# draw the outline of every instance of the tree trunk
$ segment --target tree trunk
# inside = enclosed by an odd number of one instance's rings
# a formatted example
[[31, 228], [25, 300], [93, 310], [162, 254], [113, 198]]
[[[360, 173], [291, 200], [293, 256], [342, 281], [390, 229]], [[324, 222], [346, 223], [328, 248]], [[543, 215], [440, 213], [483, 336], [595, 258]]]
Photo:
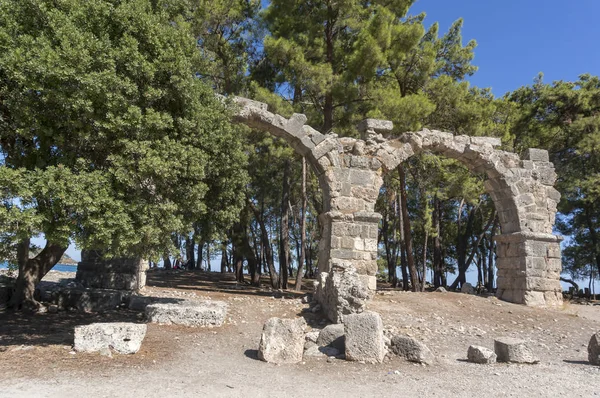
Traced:
[[470, 213], [464, 237], [462, 240], [461, 253], [459, 253], [459, 258], [458, 262], [459, 268], [459, 274], [453, 283], [450, 288], [454, 291], [460, 281], [461, 287], [466, 281], [466, 273], [483, 238], [486, 232], [491, 226], [496, 216], [496, 210], [493, 211], [486, 225], [478, 237], [473, 247], [469, 258], [465, 262], [464, 258], [466, 255], [466, 247], [468, 243], [468, 240], [472, 233], [473, 227], [473, 221], [475, 217], [475, 208], [473, 208]]
[[194, 269], [195, 265], [195, 241], [194, 237], [187, 236], [185, 241], [186, 243], [186, 262], [185, 267], [188, 269]]
[[35, 257], [30, 259], [29, 254], [30, 239], [28, 238], [20, 242], [17, 247], [17, 257], [19, 270], [18, 275], [9, 305], [12, 308], [16, 310], [35, 311], [39, 310], [41, 305], [34, 297], [35, 288], [41, 280], [58, 262], [66, 251], [67, 247], [49, 242], [47, 242], [43, 250]]
[[420, 287], [417, 270], [415, 264], [413, 252], [411, 229], [410, 221], [408, 211], [406, 187], [406, 178], [404, 169], [402, 165], [398, 165], [398, 172], [400, 180], [401, 208], [403, 223], [404, 236], [406, 251], [407, 261], [410, 274], [411, 284], [411, 290], [414, 292], [420, 291]]
[[497, 216], [496, 216], [491, 232], [490, 237], [489, 248], [488, 271], [486, 289], [491, 293], [494, 289], [495, 284], [494, 277], [494, 265], [495, 249], [495, 245], [494, 238], [499, 224], [499, 220]]
[[225, 242], [222, 242], [221, 249], [221, 263], [220, 272], [222, 273], [226, 273], [227, 269], [228, 256], [227, 251], [227, 246]]
[[250, 201], [249, 205], [255, 215], [255, 217], [259, 223], [261, 234], [262, 245], [264, 252], [266, 262], [268, 267], [268, 271], [270, 276], [270, 280], [272, 288], [277, 289], [279, 288], [279, 276], [275, 268], [274, 264], [274, 260], [273, 253], [270, 241], [268, 232], [262, 215]]
[[282, 186], [281, 215], [281, 221], [279, 241], [280, 245], [279, 256], [279, 261], [281, 277], [281, 284], [283, 289], [288, 289], [288, 281], [289, 253], [290, 249], [289, 238], [289, 201], [290, 185], [289, 181], [290, 167], [290, 161], [286, 159], [284, 167]]
[[442, 252], [441, 235], [441, 204], [439, 198], [435, 195], [434, 202], [433, 222], [436, 236], [434, 238], [433, 247], [433, 260], [434, 278], [433, 283], [435, 288], [437, 288], [445, 285], [444, 276], [444, 268]]
[[427, 229], [425, 232], [425, 237], [423, 247], [423, 258], [422, 273], [422, 277], [421, 292], [425, 292], [426, 278], [426, 271], [427, 267], [426, 268], [427, 255], [428, 236], [429, 236]]
[[200, 270], [203, 270], [203, 257], [204, 247], [204, 243], [201, 239], [198, 244], [198, 254], [197, 259], [196, 268]]
[[306, 175], [307, 173], [306, 160], [304, 156], [302, 159], [302, 203], [301, 210], [300, 227], [301, 231], [300, 244], [300, 254], [298, 262], [298, 268], [297, 272], [295, 285], [295, 289], [299, 291], [302, 290], [302, 279], [304, 264], [306, 260], [306, 218], [307, 204], [306, 181]]
[[163, 265], [164, 269], [171, 269], [172, 267], [171, 260], [170, 262], [170, 257], [168, 253], [167, 253], [163, 255]]

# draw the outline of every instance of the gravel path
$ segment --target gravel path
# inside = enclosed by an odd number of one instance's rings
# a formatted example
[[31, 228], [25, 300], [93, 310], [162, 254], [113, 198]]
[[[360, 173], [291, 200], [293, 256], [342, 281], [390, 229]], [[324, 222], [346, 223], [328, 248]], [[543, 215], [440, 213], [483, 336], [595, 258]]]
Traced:
[[[543, 310], [500, 302], [496, 299], [453, 293], [422, 293], [380, 292], [369, 308], [380, 313], [388, 330], [406, 333], [426, 343], [437, 357], [437, 363], [430, 366], [415, 365], [394, 357], [379, 365], [366, 365], [338, 360], [311, 358], [300, 364], [276, 366], [256, 360], [256, 354], [263, 322], [271, 316], [292, 317], [299, 315], [305, 306], [298, 298], [275, 298], [267, 291], [246, 291], [238, 287], [225, 292], [208, 283], [197, 287], [173, 283], [168, 287], [150, 287], [145, 293], [150, 295], [207, 297], [227, 301], [230, 307], [228, 323], [221, 328], [197, 329], [150, 325], [141, 352], [132, 356], [103, 357], [98, 354], [74, 354], [66, 344], [26, 346], [5, 345], [6, 349], [0, 353], [0, 397], [111, 397], [118, 396], [141, 397], [196, 397], [201, 396], [222, 397], [388, 397], [471, 397], [475, 396], [498, 397], [512, 396], [527, 397], [587, 397], [600, 395], [600, 367], [588, 365], [586, 348], [590, 335], [600, 329], [600, 306], [568, 305], [559, 310]], [[475, 344], [493, 348], [493, 339], [502, 336], [518, 337], [528, 341], [541, 362], [536, 365], [476, 365], [465, 362], [468, 345]], [[307, 315], [309, 324], [319, 327], [319, 318]], [[51, 323], [50, 315], [45, 320]]]

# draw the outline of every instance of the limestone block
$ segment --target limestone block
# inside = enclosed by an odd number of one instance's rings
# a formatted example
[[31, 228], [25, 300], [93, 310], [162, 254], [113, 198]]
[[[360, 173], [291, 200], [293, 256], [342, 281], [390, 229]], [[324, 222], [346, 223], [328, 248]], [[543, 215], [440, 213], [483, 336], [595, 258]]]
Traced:
[[202, 301], [186, 300], [176, 304], [162, 303], [151, 304], [146, 307], [146, 316], [150, 323], [173, 324], [188, 326], [212, 327], [214, 326], [219, 327], [223, 325], [227, 312], [227, 303], [219, 301]]
[[500, 138], [492, 137], [471, 137], [471, 143], [477, 145], [481, 146], [488, 145], [495, 147], [501, 146], [501, 140]]
[[412, 362], [431, 364], [434, 362], [434, 356], [427, 346], [421, 342], [411, 337], [403, 335], [397, 335], [393, 337], [392, 336], [390, 349], [393, 353], [406, 359]]
[[258, 358], [267, 362], [279, 364], [292, 363], [299, 363], [302, 359], [305, 339], [304, 334], [306, 327], [306, 322], [304, 318], [290, 319], [270, 318], [264, 324], [258, 351]]
[[469, 283], [468, 282], [461, 285], [461, 292], [467, 294], [475, 294], [475, 290], [473, 286]]
[[590, 340], [588, 346], [588, 359], [590, 364], [600, 366], [600, 332], [593, 334]]
[[530, 148], [525, 151], [523, 158], [525, 160], [530, 160], [536, 162], [548, 162], [549, 160], [549, 154], [547, 150], [532, 148]]
[[358, 314], [352, 314], [344, 316], [345, 346], [345, 354], [347, 360], [356, 361], [363, 361], [369, 363], [381, 363], [385, 355], [385, 348], [383, 332], [383, 324], [380, 315], [377, 313], [368, 311]]
[[331, 346], [337, 349], [342, 353], [345, 349], [345, 333], [343, 324], [333, 324], [327, 326], [321, 330], [316, 341], [317, 345], [322, 347], [327, 346]]
[[471, 345], [468, 349], [467, 357], [469, 362], [481, 364], [492, 364], [496, 363], [497, 355], [491, 350], [485, 347]]
[[497, 356], [498, 362], [527, 363], [532, 364], [538, 363], [539, 359], [535, 356], [527, 345], [525, 341], [507, 337], [494, 340], [494, 350]]
[[363, 133], [369, 131], [367, 130], [372, 130], [378, 133], [385, 133], [393, 130], [393, 122], [388, 120], [372, 119], [365, 119], [358, 124], [357, 128], [359, 132]]
[[93, 352], [105, 349], [111, 349], [123, 354], [134, 354], [139, 350], [146, 333], [147, 325], [143, 324], [123, 323], [96, 323], [75, 327], [74, 334], [74, 351]]
[[545, 294], [541, 291], [525, 291], [523, 295], [523, 304], [534, 307], [542, 307], [546, 306]]
[[339, 356], [340, 352], [337, 348], [327, 346], [323, 347], [316, 345], [314, 345], [304, 350], [304, 357], [335, 357]]

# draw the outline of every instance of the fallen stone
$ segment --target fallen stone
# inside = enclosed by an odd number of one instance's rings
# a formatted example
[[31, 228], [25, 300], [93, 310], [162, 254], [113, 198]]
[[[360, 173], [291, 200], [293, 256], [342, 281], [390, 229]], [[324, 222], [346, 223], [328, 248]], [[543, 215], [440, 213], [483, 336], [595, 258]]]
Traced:
[[497, 355], [491, 350], [485, 347], [471, 345], [468, 349], [467, 358], [469, 362], [481, 364], [491, 364], [496, 363]]
[[322, 347], [329, 346], [334, 347], [339, 350], [343, 352], [345, 348], [344, 335], [344, 324], [333, 324], [325, 327], [321, 331], [316, 342], [317, 345]]
[[282, 319], [273, 317], [267, 320], [264, 324], [258, 351], [258, 357], [262, 360], [271, 363], [281, 364], [290, 363], [297, 363], [301, 361], [303, 356], [305, 339], [304, 333], [307, 325], [304, 318], [290, 319]]
[[439, 287], [434, 291], [437, 292], [445, 293], [448, 291], [443, 287]]
[[48, 313], [54, 314], [58, 313], [58, 306], [55, 304], [50, 304], [48, 307]]
[[427, 364], [433, 364], [434, 360], [433, 354], [425, 344], [411, 337], [403, 335], [397, 335], [393, 337], [392, 336], [390, 350], [395, 354], [402, 357], [411, 362]]
[[148, 304], [145, 311], [148, 321], [153, 323], [168, 324], [174, 324], [188, 326], [212, 327], [214, 326], [219, 327], [223, 325], [227, 312], [227, 303], [219, 301], [203, 301], [185, 300], [175, 304], [163, 303]]
[[313, 330], [307, 333], [306, 332], [305, 339], [308, 343], [309, 342], [317, 343], [318, 338], [320, 334], [320, 331], [318, 330]]
[[313, 357], [336, 357], [340, 355], [340, 351], [333, 347], [320, 347], [316, 345], [309, 348], [304, 351], [304, 356]]
[[143, 324], [125, 323], [93, 323], [93, 324], [75, 327], [74, 351], [93, 352], [111, 349], [123, 354], [134, 354], [139, 350], [146, 333], [147, 325]]
[[475, 294], [475, 290], [473, 286], [469, 283], [464, 283], [461, 287], [461, 292], [467, 294]]
[[600, 332], [593, 334], [590, 340], [588, 346], [588, 359], [591, 364], [600, 366]]
[[153, 302], [152, 297], [136, 295], [135, 294], [130, 297], [129, 301], [128, 308], [135, 311], [145, 311], [146, 307]]
[[501, 338], [494, 341], [494, 350], [497, 356], [497, 361], [500, 362], [524, 363], [533, 364], [538, 363], [539, 359], [535, 357], [525, 342], [522, 340], [511, 338]]
[[344, 316], [345, 352], [346, 359], [352, 361], [363, 361], [367, 363], [381, 363], [385, 356], [385, 348], [383, 330], [383, 324], [380, 315], [375, 312], [367, 311], [359, 314], [351, 314]]

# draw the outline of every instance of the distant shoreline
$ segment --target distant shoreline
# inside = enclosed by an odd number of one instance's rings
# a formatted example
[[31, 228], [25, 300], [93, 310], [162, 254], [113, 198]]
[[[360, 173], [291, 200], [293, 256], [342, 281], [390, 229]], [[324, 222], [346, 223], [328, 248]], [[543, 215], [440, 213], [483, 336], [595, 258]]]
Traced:
[[[76, 272], [77, 270], [77, 265], [75, 264], [71, 264], [57, 263], [51, 270], [51, 271], [58, 272]], [[1, 262], [0, 265], [0, 270], [4, 270], [8, 269], [8, 264], [5, 262]]]

